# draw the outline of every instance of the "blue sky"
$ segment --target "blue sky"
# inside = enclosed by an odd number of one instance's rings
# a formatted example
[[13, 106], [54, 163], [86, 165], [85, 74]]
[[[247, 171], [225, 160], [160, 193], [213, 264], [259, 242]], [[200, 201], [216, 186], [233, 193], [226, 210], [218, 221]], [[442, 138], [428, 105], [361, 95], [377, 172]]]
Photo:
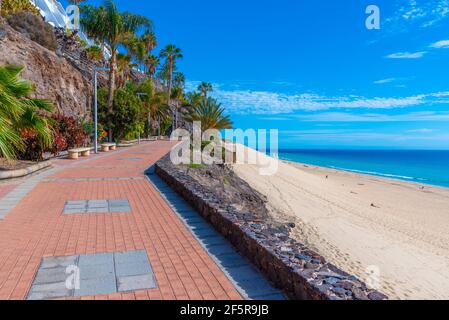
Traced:
[[[241, 128], [276, 128], [280, 130], [280, 146], [303, 148], [372, 148], [449, 149], [449, 0], [374, 0], [369, 1], [319, 0], [237, 0], [215, 1], [193, 0], [170, 0], [133, 1], [116, 0], [121, 9], [144, 14], [153, 20], [160, 45], [157, 49], [171, 42], [182, 48], [185, 58], [178, 65], [188, 79], [187, 88], [194, 88], [201, 80], [212, 82], [216, 89], [213, 95], [219, 99], [233, 118], [235, 126]], [[366, 7], [373, 3], [380, 8], [381, 30], [369, 30], [365, 27]], [[102, 1], [88, 1], [94, 4]]]

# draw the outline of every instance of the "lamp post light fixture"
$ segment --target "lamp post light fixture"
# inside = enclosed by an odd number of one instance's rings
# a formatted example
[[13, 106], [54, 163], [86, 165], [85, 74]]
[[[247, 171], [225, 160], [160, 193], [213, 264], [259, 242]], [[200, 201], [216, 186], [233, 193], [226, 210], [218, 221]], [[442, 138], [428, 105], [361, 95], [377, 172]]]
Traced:
[[94, 89], [94, 124], [95, 122], [94, 146], [95, 154], [98, 154], [98, 107], [97, 82], [97, 73], [100, 71], [110, 71], [110, 68], [100, 68], [94, 67], [93, 69]]

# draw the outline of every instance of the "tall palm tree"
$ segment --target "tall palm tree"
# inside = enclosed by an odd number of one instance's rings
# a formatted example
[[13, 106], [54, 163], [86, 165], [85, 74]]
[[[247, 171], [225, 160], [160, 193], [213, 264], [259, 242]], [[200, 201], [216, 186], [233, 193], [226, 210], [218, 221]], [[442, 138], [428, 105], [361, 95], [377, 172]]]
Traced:
[[152, 54], [152, 52], [157, 45], [157, 40], [155, 34], [150, 30], [146, 30], [144, 34], [142, 35], [141, 40], [145, 47], [147, 56]]
[[153, 122], [157, 122], [158, 132], [159, 137], [160, 135], [160, 121], [166, 119], [170, 114], [170, 110], [166, 102], [166, 92], [161, 92], [151, 93], [149, 89], [148, 91], [144, 89], [145, 95], [140, 95], [142, 102], [143, 107], [146, 113], [149, 132], [154, 128]]
[[186, 79], [183, 73], [179, 72], [177, 72], [174, 77], [173, 79], [173, 83], [174, 87], [183, 88], [184, 88]]
[[115, 88], [115, 81], [117, 69], [117, 55], [119, 45], [123, 43], [123, 39], [130, 34], [135, 34], [140, 28], [144, 27], [151, 28], [151, 21], [144, 16], [132, 14], [127, 12], [121, 13], [117, 7], [113, 0], [103, 0], [103, 6], [97, 7], [86, 5], [81, 7], [81, 24], [88, 35], [109, 46], [111, 57], [109, 61], [109, 70], [108, 116], [109, 141], [112, 141], [113, 135], [112, 131], [113, 103]]
[[224, 115], [224, 108], [214, 98], [208, 97], [210, 98], [204, 99], [196, 106], [194, 106], [188, 110], [184, 117], [185, 120], [192, 123], [195, 121], [200, 121], [202, 131], [205, 131], [209, 129], [215, 129], [219, 130], [224, 129], [232, 129], [232, 122], [229, 116]]
[[28, 97], [33, 90], [33, 86], [30, 82], [20, 79], [20, 75], [23, 70], [22, 67], [9, 65], [0, 67], [0, 156], [7, 158], [14, 158], [25, 146], [20, 136], [20, 131], [26, 129], [30, 129], [37, 133], [41, 145], [45, 148], [51, 145], [53, 135], [47, 120], [36, 113], [37, 111], [44, 110], [49, 112], [53, 110], [53, 107], [49, 101], [40, 99], [29, 99]]
[[129, 55], [121, 54], [121, 53], [117, 55], [117, 78], [118, 82], [117, 86], [122, 89], [125, 85], [131, 68], [131, 56]]
[[202, 82], [198, 87], [198, 91], [200, 91], [202, 93], [203, 97], [207, 98], [209, 92], [213, 91], [213, 87], [211, 83], [206, 82]]
[[[176, 60], [179, 59], [183, 58], [183, 56], [181, 52], [181, 49], [175, 46], [176, 45], [169, 44], [161, 51], [160, 56], [166, 59], [166, 63], [168, 67], [169, 71], [167, 104], [171, 107], [171, 94], [173, 83], [173, 74], [175, 66]], [[173, 127], [174, 129], [177, 125], [176, 121], [177, 115], [177, 110], [174, 110], [174, 118], [176, 119], [171, 119], [175, 121]]]
[[73, 4], [77, 6], [81, 3], [84, 2], [88, 1], [86, 0], [69, 0], [69, 3], [72, 4]]
[[159, 62], [159, 58], [153, 55], [149, 55], [145, 60], [145, 63], [147, 71], [150, 76], [151, 79], [153, 79], [160, 61]]

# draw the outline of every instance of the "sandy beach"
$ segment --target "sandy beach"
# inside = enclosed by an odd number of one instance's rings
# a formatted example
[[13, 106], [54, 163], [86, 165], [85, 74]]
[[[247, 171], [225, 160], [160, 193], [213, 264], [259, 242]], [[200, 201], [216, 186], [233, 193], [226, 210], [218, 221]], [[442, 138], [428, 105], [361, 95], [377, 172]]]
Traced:
[[291, 236], [305, 244], [325, 257], [329, 262], [371, 284], [392, 299], [449, 299], [449, 189], [415, 184], [401, 181], [323, 168], [301, 164], [279, 161], [279, 167], [276, 175], [264, 176], [259, 174], [260, 165], [239, 164], [232, 167], [237, 175], [246, 181], [255, 189], [267, 197], [269, 210], [276, 219], [297, 224]]

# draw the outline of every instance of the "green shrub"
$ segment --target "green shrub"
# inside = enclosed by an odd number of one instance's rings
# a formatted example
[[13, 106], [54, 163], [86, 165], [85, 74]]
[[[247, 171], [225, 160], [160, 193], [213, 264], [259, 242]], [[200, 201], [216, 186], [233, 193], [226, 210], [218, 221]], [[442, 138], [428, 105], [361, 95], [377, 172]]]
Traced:
[[101, 48], [97, 46], [92, 46], [88, 48], [87, 47], [86, 51], [88, 59], [89, 59], [95, 62], [99, 62], [103, 60], [104, 59], [103, 52]]
[[0, 15], [4, 16], [8, 16], [19, 12], [28, 12], [32, 13], [36, 15], [39, 15], [39, 10], [28, 0], [2, 0], [4, 1], [0, 1], [1, 5], [0, 10]]

